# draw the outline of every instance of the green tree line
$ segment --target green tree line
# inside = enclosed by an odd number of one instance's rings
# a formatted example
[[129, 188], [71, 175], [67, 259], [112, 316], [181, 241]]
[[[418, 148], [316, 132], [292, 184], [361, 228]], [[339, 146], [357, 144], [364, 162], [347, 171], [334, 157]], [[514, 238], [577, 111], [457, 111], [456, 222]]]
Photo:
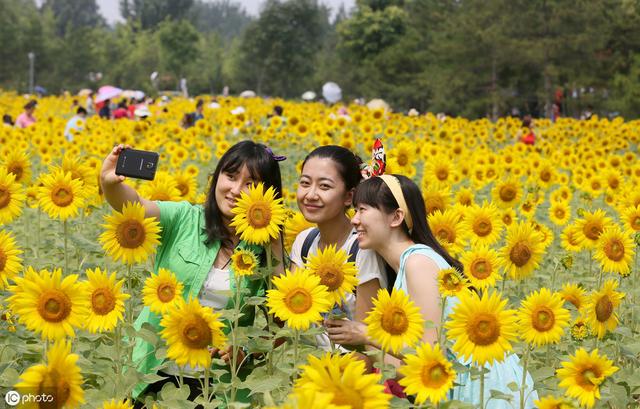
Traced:
[[[35, 82], [54, 93], [108, 84], [155, 93], [159, 89], [175, 90], [180, 78], [187, 78], [190, 93], [220, 93], [226, 85], [235, 94], [249, 88], [263, 95], [297, 98], [306, 90], [319, 91], [324, 82], [333, 81], [341, 86], [345, 99], [382, 97], [399, 110], [413, 108], [474, 117], [506, 115], [516, 110], [538, 116], [549, 115], [553, 102], [560, 102], [564, 115], [577, 115], [588, 107], [599, 113], [618, 113], [628, 118], [638, 117], [640, 107], [640, 0], [358, 0], [354, 9], [332, 11], [317, 0], [265, 0], [258, 17], [252, 18], [232, 0], [120, 0], [120, 11], [124, 21], [110, 28], [99, 13], [95, 0], [0, 0], [0, 87], [25, 92], [28, 88], [28, 52], [35, 53]], [[148, 78], [152, 71], [160, 72], [156, 89]]]

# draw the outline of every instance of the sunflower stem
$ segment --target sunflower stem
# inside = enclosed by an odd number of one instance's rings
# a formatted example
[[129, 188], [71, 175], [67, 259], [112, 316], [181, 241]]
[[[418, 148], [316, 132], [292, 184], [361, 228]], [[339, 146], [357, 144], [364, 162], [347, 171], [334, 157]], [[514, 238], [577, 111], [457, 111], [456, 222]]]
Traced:
[[294, 370], [296, 366], [297, 367], [299, 351], [299, 341], [300, 333], [298, 329], [297, 329], [295, 330], [294, 331]]
[[[526, 379], [527, 371], [529, 358], [531, 350], [531, 346], [527, 344], [525, 348], [522, 364], [523, 372], [520, 389], [519, 394], [520, 392], [520, 409], [525, 409], [525, 401]], [[549, 357], [549, 347], [547, 350], [547, 360]]]
[[120, 378], [122, 370], [121, 369], [121, 352], [120, 354], [121, 346], [121, 334], [120, 330], [121, 326], [117, 324], [114, 333], [114, 338], [115, 336], [114, 342], [116, 351], [115, 370], [115, 391], [114, 396], [121, 396], [119, 391], [120, 387]]
[[236, 385], [238, 384], [237, 380], [238, 372], [237, 358], [239, 350], [237, 339], [238, 317], [240, 313], [241, 293], [241, 277], [237, 275], [234, 275], [235, 284], [234, 301], [234, 318], [231, 331], [232, 345], [232, 353], [230, 362], [231, 372], [231, 389], [230, 394], [231, 402], [234, 402], [236, 397], [237, 389]]
[[63, 223], [64, 245], [64, 251], [65, 271], [64, 269], [65, 274], [69, 274], [70, 273], [69, 268], [68, 245], [68, 225], [66, 220], [64, 220]]
[[447, 297], [446, 295], [442, 297], [441, 311], [440, 318], [440, 322], [438, 325], [438, 330], [437, 337], [438, 343], [443, 351], [445, 350], [445, 343], [446, 341], [444, 337], [444, 321], [445, 317], [444, 316], [446, 307]]
[[481, 366], [480, 369], [480, 409], [484, 409], [485, 407], [484, 396], [485, 372], [484, 367]]
[[203, 396], [205, 400], [205, 402], [210, 402], [209, 389], [210, 369], [210, 365], [206, 365], [205, 367], [204, 374], [204, 381]]
[[41, 215], [42, 211], [38, 208], [37, 213], [37, 218], [36, 239], [35, 256], [37, 260], [39, 257], [40, 239]]
[[[267, 282], [267, 290], [272, 290], [272, 282], [271, 277], [273, 274], [273, 269], [271, 255], [271, 247], [269, 243], [263, 248], [265, 249], [267, 266], [268, 275]], [[267, 371], [268, 375], [273, 375], [273, 354], [274, 350], [273, 348], [266, 354], [267, 366]], [[267, 328], [273, 339], [275, 345], [275, 333], [271, 331], [273, 331], [273, 318], [272, 314], [267, 314]]]

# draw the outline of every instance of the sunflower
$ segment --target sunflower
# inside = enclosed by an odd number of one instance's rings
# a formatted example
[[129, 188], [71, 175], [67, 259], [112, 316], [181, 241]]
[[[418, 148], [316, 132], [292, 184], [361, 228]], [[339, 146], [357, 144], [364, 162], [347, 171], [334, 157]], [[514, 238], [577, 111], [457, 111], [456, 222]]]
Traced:
[[156, 200], [163, 201], [178, 201], [183, 200], [181, 196], [181, 192], [175, 179], [166, 172], [160, 171], [156, 173], [154, 180], [142, 184], [140, 190], [140, 195], [146, 199], [156, 201]]
[[593, 257], [599, 262], [603, 271], [606, 272], [617, 273], [625, 277], [629, 275], [631, 271], [630, 267], [634, 254], [634, 250], [635, 244], [628, 234], [623, 233], [622, 229], [615, 225], [613, 225], [604, 229], [598, 240], [595, 253]]
[[585, 305], [586, 299], [586, 292], [580, 285], [572, 283], [564, 283], [559, 293], [563, 300], [570, 303], [579, 311]]
[[14, 278], [16, 284], [9, 287], [9, 291], [14, 294], [8, 298], [13, 313], [19, 316], [19, 321], [25, 325], [28, 329], [41, 334], [42, 339], [56, 340], [64, 338], [65, 336], [74, 337], [74, 328], [82, 327], [82, 320], [86, 313], [86, 298], [83, 286], [77, 282], [78, 276], [74, 274], [62, 278], [62, 269], [55, 269], [52, 273], [47, 270], [35, 271], [32, 267], [28, 267], [24, 276]]
[[160, 230], [159, 223], [156, 218], [145, 218], [145, 209], [139, 202], [134, 203], [128, 202], [123, 205], [121, 213], [116, 211], [111, 215], [105, 217], [106, 224], [102, 225], [106, 230], [101, 235], [99, 240], [109, 255], [116, 260], [122, 260], [128, 264], [132, 264], [145, 261], [154, 251], [154, 246], [159, 243], [159, 234]]
[[571, 216], [571, 209], [568, 203], [562, 202], [555, 202], [557, 203], [552, 203], [549, 209], [549, 218], [555, 225], [560, 226], [564, 226], [569, 220]]
[[578, 234], [578, 242], [583, 248], [591, 249], [595, 248], [598, 240], [604, 229], [612, 224], [612, 221], [603, 210], [598, 209], [593, 212], [583, 212], [582, 218], [577, 220], [575, 224], [579, 227]]
[[112, 399], [112, 400], [104, 402], [102, 408], [100, 409], [133, 409], [133, 406], [127, 401], [119, 401], [121, 400]]
[[377, 298], [373, 300], [373, 308], [369, 311], [367, 316], [363, 321], [367, 326], [367, 332], [370, 337], [378, 342], [381, 346], [382, 350], [386, 351], [399, 352], [405, 345], [410, 347], [414, 345], [422, 338], [425, 322], [420, 312], [420, 308], [416, 306], [402, 290], [394, 288], [390, 296], [386, 289], [378, 289]]
[[640, 232], [640, 205], [636, 206], [629, 206], [625, 208], [622, 212], [621, 217], [623, 223], [626, 230], [631, 233], [636, 233]]
[[581, 405], [590, 408], [595, 405], [595, 400], [600, 398], [600, 392], [599, 387], [605, 380], [620, 368], [613, 366], [613, 361], [609, 360], [605, 355], [600, 355], [597, 349], [593, 350], [590, 355], [584, 348], [580, 348], [570, 359], [568, 362], [562, 362], [562, 368], [557, 370], [557, 376], [560, 381], [559, 386], [567, 390], [567, 395], [578, 399]]
[[293, 244], [298, 234], [307, 229], [315, 226], [315, 224], [311, 223], [306, 220], [301, 212], [297, 211], [290, 211], [284, 225], [284, 242], [285, 250], [290, 253]]
[[573, 252], [578, 252], [582, 250], [579, 239], [580, 232], [581, 228], [576, 224], [571, 224], [562, 231], [561, 238], [561, 244], [562, 248], [568, 251]]
[[441, 269], [438, 273], [438, 280], [439, 290], [442, 296], [455, 296], [469, 287], [469, 283], [466, 277], [454, 268], [448, 268], [446, 269]]
[[290, 328], [305, 330], [313, 323], [321, 322], [322, 318], [321, 313], [328, 312], [332, 306], [332, 298], [326, 287], [320, 283], [320, 277], [303, 269], [299, 269], [294, 274], [286, 270], [285, 274], [272, 279], [275, 288], [267, 292], [267, 305], [272, 313], [287, 323]]
[[462, 251], [465, 239], [467, 233], [464, 229], [461, 223], [458, 222], [457, 214], [451, 210], [447, 210], [443, 212], [437, 210], [428, 216], [428, 225], [433, 234], [441, 245], [451, 254], [457, 254]]
[[510, 208], [516, 205], [520, 200], [522, 196], [522, 188], [515, 178], [510, 178], [497, 183], [492, 190], [493, 203], [496, 203], [499, 208]]
[[431, 185], [423, 189], [423, 197], [425, 204], [426, 211], [428, 216], [439, 210], [439, 211], [443, 212], [449, 207], [450, 197], [450, 192], [448, 188], [435, 185]]
[[318, 391], [311, 389], [304, 389], [291, 393], [287, 398], [288, 401], [277, 407], [271, 406], [264, 407], [264, 409], [298, 409], [302, 408], [309, 409], [351, 409], [351, 405], [337, 405], [333, 404], [334, 394], [325, 392]]
[[54, 343], [52, 347], [47, 351], [47, 363], [30, 366], [20, 377], [20, 382], [15, 385], [16, 389], [23, 394], [43, 393], [53, 397], [51, 404], [42, 405], [32, 401], [20, 407], [27, 408], [39, 408], [43, 407], [62, 408], [74, 408], [85, 402], [82, 388], [83, 380], [80, 369], [77, 364], [79, 356], [71, 353], [71, 344], [65, 340], [61, 340]]
[[58, 218], [62, 220], [77, 216], [80, 208], [84, 207], [87, 193], [84, 187], [83, 182], [78, 179], [73, 179], [71, 173], [58, 169], [52, 173], [43, 175], [41, 179], [43, 186], [39, 188], [38, 197], [38, 201], [40, 208], [48, 214], [52, 218]]
[[580, 314], [574, 321], [571, 326], [570, 333], [572, 338], [576, 341], [581, 341], [585, 339], [589, 334], [589, 328], [584, 317]]
[[469, 237], [473, 245], [480, 244], [491, 245], [499, 240], [502, 227], [500, 220], [500, 215], [498, 209], [492, 204], [485, 204], [481, 206], [474, 206], [469, 208], [465, 217], [462, 223], [465, 230], [469, 232]]
[[8, 224], [16, 218], [20, 216], [22, 212], [22, 208], [25, 198], [24, 189], [19, 183], [15, 181], [15, 176], [11, 173], [7, 173], [5, 169], [0, 168], [0, 225]]
[[175, 173], [174, 178], [176, 182], [176, 186], [180, 192], [180, 200], [185, 200], [191, 202], [193, 202], [195, 199], [197, 191], [197, 186], [196, 177], [190, 174], [185, 170]]
[[18, 256], [23, 252], [17, 248], [14, 237], [10, 232], [0, 231], [0, 290], [2, 290], [9, 285], [9, 279], [13, 279], [18, 272], [22, 270], [22, 259]]
[[475, 205], [474, 196], [474, 190], [466, 187], [461, 187], [457, 192], [455, 198], [455, 202], [467, 207]]
[[535, 231], [539, 233], [541, 238], [541, 246], [543, 247], [543, 251], [547, 249], [552, 243], [554, 239], [554, 234], [552, 230], [547, 226], [543, 224], [533, 221], [530, 221], [531, 225]]
[[515, 311], [505, 309], [508, 300], [502, 299], [498, 292], [485, 292], [481, 297], [475, 292], [469, 291], [460, 293], [459, 298], [460, 302], [454, 307], [445, 326], [448, 330], [448, 338], [454, 340], [453, 350], [465, 359], [471, 359], [480, 366], [496, 361], [502, 361], [508, 351], [512, 350], [511, 342], [517, 340], [517, 328]]
[[208, 368], [211, 363], [211, 354], [208, 347], [222, 348], [226, 342], [226, 337], [223, 332], [224, 325], [220, 320], [221, 316], [210, 308], [201, 306], [197, 299], [191, 299], [187, 302], [180, 303], [174, 308], [170, 308], [167, 313], [163, 316], [160, 324], [164, 328], [160, 333], [161, 337], [168, 343], [167, 357], [175, 361], [178, 365], [182, 366], [187, 364], [193, 367]]
[[556, 293], [551, 293], [547, 288], [543, 288], [538, 291], [531, 293], [526, 299], [522, 301], [521, 307], [518, 312], [518, 316], [521, 338], [526, 342], [538, 346], [559, 342], [562, 335], [569, 322], [570, 314], [562, 305], [563, 301], [560, 295]]
[[88, 280], [83, 283], [87, 296], [87, 303], [89, 307], [88, 315], [85, 319], [85, 327], [92, 333], [114, 330], [119, 320], [123, 320], [124, 308], [124, 301], [131, 296], [121, 291], [124, 279], [120, 280], [116, 282], [116, 273], [109, 274], [97, 267], [95, 270], [87, 269], [86, 273]]
[[285, 221], [285, 211], [281, 198], [275, 199], [276, 193], [274, 188], [270, 187], [265, 191], [263, 182], [251, 187], [248, 193], [243, 192], [232, 211], [235, 216], [230, 224], [231, 227], [235, 227], [237, 234], [240, 234], [240, 239], [252, 244], [261, 245], [267, 244], [270, 240], [278, 237], [281, 227]]
[[319, 358], [309, 355], [307, 365], [302, 365], [300, 378], [295, 381], [294, 393], [298, 394], [308, 390], [325, 393], [329, 393], [333, 395], [331, 403], [339, 406], [344, 405], [350, 408], [367, 409], [381, 409], [388, 408], [392, 395], [384, 392], [384, 385], [380, 384], [381, 374], [367, 374], [364, 362], [355, 358], [353, 354], [341, 355], [327, 353]]
[[500, 279], [500, 274], [498, 270], [498, 255], [496, 251], [486, 246], [479, 245], [464, 253], [461, 258], [464, 268], [465, 274], [469, 281], [470, 285], [478, 289], [485, 289], [495, 286], [496, 280]]
[[615, 291], [618, 286], [618, 282], [610, 279], [605, 282], [602, 288], [598, 291], [593, 291], [589, 296], [584, 311], [586, 315], [588, 324], [592, 330], [592, 333], [600, 339], [603, 338], [607, 331], [611, 331], [615, 329], [619, 322], [616, 310], [625, 294], [620, 292]]
[[3, 166], [8, 173], [12, 173], [15, 177], [15, 183], [28, 184], [31, 179], [31, 163], [27, 154], [24, 150], [17, 149], [9, 150], [3, 161]]
[[175, 306], [183, 300], [182, 296], [183, 286], [182, 282], [178, 281], [174, 273], [164, 268], [160, 268], [157, 275], [153, 274], [145, 280], [144, 287], [142, 291], [144, 305], [149, 307], [152, 312], [160, 314], [166, 314], [171, 308]]
[[252, 275], [255, 273], [258, 266], [258, 258], [251, 250], [237, 248], [234, 252], [231, 257], [231, 268], [234, 273], [235, 277]]
[[346, 295], [352, 293], [358, 283], [357, 274], [357, 269], [354, 262], [349, 262], [347, 253], [342, 249], [336, 251], [336, 245], [330, 245], [307, 258], [305, 266], [309, 273], [316, 275], [320, 278], [320, 283], [326, 287], [330, 293], [330, 298], [334, 304], [342, 304], [345, 300]]
[[509, 208], [507, 209], [503, 209], [502, 208], [500, 217], [504, 226], [507, 227], [511, 225], [515, 222], [517, 217], [515, 212], [513, 209]]
[[557, 398], [551, 395], [548, 395], [538, 400], [534, 401], [534, 403], [538, 409], [577, 409], [577, 407], [569, 400], [565, 398]]
[[530, 197], [522, 201], [522, 202], [519, 208], [521, 214], [524, 218], [528, 219], [532, 219], [534, 216], [536, 212], [538, 203], [537, 202], [533, 200], [534, 199]]
[[456, 377], [456, 373], [451, 364], [445, 357], [437, 344], [432, 348], [430, 344], [425, 343], [416, 348], [416, 355], [406, 355], [404, 361], [406, 365], [398, 368], [398, 372], [404, 376], [399, 382], [404, 387], [407, 394], [416, 395], [415, 403], [422, 404], [428, 399], [433, 405], [447, 399], [447, 393], [452, 387]]

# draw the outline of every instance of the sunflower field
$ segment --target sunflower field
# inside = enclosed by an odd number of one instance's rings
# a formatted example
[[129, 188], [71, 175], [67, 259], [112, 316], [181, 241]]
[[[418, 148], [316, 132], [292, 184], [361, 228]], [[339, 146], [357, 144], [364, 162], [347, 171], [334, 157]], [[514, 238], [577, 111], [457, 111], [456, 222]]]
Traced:
[[[156, 399], [145, 397], [146, 408], [243, 407], [300, 408], [471, 408], [475, 406], [452, 399], [449, 393], [460, 373], [482, 381], [490, 364], [514, 353], [531, 375], [539, 408], [635, 408], [640, 406], [639, 268], [640, 206], [639, 122], [594, 117], [586, 122], [567, 118], [535, 121], [536, 145], [528, 146], [519, 141], [523, 131], [518, 118], [502, 118], [497, 121], [403, 115], [354, 105], [342, 116], [337, 107], [280, 100], [221, 98], [217, 109], [205, 108], [205, 118], [184, 131], [179, 120], [193, 108], [193, 101], [179, 99], [151, 108], [152, 116], [144, 121], [88, 119], [85, 129], [68, 142], [62, 134], [71, 108], [71, 97], [47, 97], [39, 100], [36, 125], [23, 129], [0, 127], [0, 394], [53, 394], [54, 403], [28, 402], [24, 407], [130, 408], [137, 385], [159, 381], [158, 370], [178, 369], [180, 382], [163, 386]], [[267, 144], [276, 154], [288, 156], [281, 164], [284, 188], [282, 204], [259, 184], [238, 202], [236, 228], [256, 248], [268, 242], [284, 224], [285, 247], [290, 247], [297, 233], [309, 227], [297, 209], [295, 193], [302, 158], [318, 145], [343, 145], [368, 160], [375, 138], [381, 138], [387, 154], [387, 172], [409, 176], [422, 188], [432, 232], [447, 250], [464, 264], [464, 276], [453, 270], [442, 270], [438, 279], [443, 297], [457, 297], [460, 302], [438, 332], [439, 346], [418, 343], [427, 324], [404, 292], [380, 292], [366, 321], [370, 336], [378, 340], [383, 350], [358, 351], [371, 356], [378, 370], [372, 371], [352, 353], [325, 352], [315, 345], [323, 315], [357, 285], [355, 269], [343, 253], [330, 248], [309, 261], [305, 269], [274, 278], [263, 296], [247, 297], [239, 290], [232, 309], [215, 311], [182, 296], [182, 284], [171, 270], [153, 271], [153, 259], [161, 233], [158, 221], [145, 217], [141, 206], [129, 203], [118, 213], [105, 202], [98, 183], [102, 162], [117, 143], [161, 154], [155, 181], [125, 180], [143, 196], [151, 200], [205, 202], [209, 177], [222, 153], [244, 138]], [[260, 269], [251, 245], [232, 256], [237, 283], [271, 276], [274, 266]], [[524, 380], [505, 385], [512, 393], [490, 390], [482, 391], [481, 407], [526, 400]], [[141, 370], [131, 360], [137, 338], [153, 346], [150, 353], [161, 365]], [[145, 307], [161, 318], [161, 332], [133, 322]], [[0, 102], [15, 118], [24, 103], [22, 96], [0, 92]], [[244, 362], [211, 358], [210, 347], [245, 351]], [[190, 371], [203, 380], [201, 395], [189, 401], [189, 385], [181, 381]], [[385, 380], [398, 377], [407, 398], [385, 393]], [[270, 206], [258, 224], [245, 209], [250, 203]], [[404, 365], [398, 369], [383, 362], [385, 353], [404, 354]], [[238, 326], [250, 307], [256, 315], [254, 326]], [[267, 118], [276, 103], [284, 108], [284, 117]], [[464, 366], [451, 357], [453, 353], [469, 363]], [[273, 325], [274, 315], [285, 325]]]

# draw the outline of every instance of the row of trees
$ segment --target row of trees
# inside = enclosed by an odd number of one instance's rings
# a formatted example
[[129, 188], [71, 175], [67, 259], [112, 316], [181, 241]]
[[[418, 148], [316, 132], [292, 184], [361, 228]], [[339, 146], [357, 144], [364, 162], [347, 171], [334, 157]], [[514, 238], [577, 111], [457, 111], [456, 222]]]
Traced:
[[[179, 78], [187, 77], [191, 93], [219, 93], [226, 84], [236, 93], [249, 88], [265, 95], [296, 97], [308, 89], [318, 90], [325, 81], [339, 82], [346, 97], [383, 97], [400, 109], [416, 108], [474, 117], [509, 113], [513, 107], [541, 116], [548, 112], [559, 87], [564, 89], [563, 107], [568, 114], [576, 114], [589, 105], [602, 112], [615, 111], [632, 118], [640, 112], [640, 19], [640, 0], [358, 0], [355, 8], [348, 13], [343, 9], [334, 13], [316, 0], [266, 0], [258, 18], [250, 18], [238, 5], [227, 0], [120, 0], [120, 9], [125, 22], [109, 28], [99, 13], [95, 0], [45, 0], [40, 7], [32, 0], [0, 0], [0, 87], [25, 91], [28, 79], [28, 51], [36, 53], [36, 82], [54, 92], [98, 86], [104, 83], [154, 92], [148, 74], [160, 71], [160, 88], [174, 89]], [[103, 72], [102, 81], [92, 82], [91, 72]]]

